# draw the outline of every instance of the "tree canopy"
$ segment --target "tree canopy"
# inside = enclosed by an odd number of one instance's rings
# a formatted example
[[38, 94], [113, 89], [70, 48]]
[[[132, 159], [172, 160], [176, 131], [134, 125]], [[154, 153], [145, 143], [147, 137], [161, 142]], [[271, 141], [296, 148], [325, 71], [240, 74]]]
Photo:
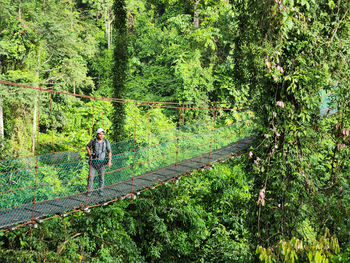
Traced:
[[[176, 185], [147, 193], [135, 202], [125, 201], [98, 210], [87, 216], [80, 214], [46, 223], [30, 236], [25, 228], [12, 233], [0, 233], [0, 250], [4, 261], [38, 261], [165, 262], [248, 262], [261, 260], [267, 262], [347, 262], [350, 257], [349, 217], [350, 207], [350, 104], [350, 37], [350, 2], [341, 0], [114, 0], [16, 1], [0, 0], [0, 79], [78, 94], [131, 100], [206, 103], [231, 108], [250, 108], [256, 119], [255, 142], [237, 161], [219, 165], [213, 171], [200, 173]], [[97, 127], [103, 126], [112, 141], [120, 141], [133, 135], [135, 119], [153, 118], [159, 129], [180, 126], [179, 112], [171, 109], [148, 110], [108, 102], [73, 98], [58, 94], [47, 94], [40, 97], [37, 92], [0, 84], [0, 160], [35, 154], [35, 139], [39, 139], [40, 153], [79, 149], [84, 147]], [[220, 110], [215, 125], [238, 122], [237, 115]], [[188, 120], [207, 120], [212, 117], [210, 113], [183, 111]], [[152, 131], [143, 119], [136, 135], [141, 137]]]

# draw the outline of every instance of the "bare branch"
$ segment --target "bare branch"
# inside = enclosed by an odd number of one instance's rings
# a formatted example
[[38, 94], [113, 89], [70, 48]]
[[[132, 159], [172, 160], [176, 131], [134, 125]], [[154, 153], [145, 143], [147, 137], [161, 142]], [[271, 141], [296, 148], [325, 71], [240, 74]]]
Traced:
[[340, 25], [346, 16], [349, 10], [350, 9], [347, 9], [343, 17], [342, 17], [334, 31], [332, 36], [328, 43], [328, 46], [330, 46], [330, 45], [333, 41], [334, 37], [335, 37], [338, 30], [340, 26]]

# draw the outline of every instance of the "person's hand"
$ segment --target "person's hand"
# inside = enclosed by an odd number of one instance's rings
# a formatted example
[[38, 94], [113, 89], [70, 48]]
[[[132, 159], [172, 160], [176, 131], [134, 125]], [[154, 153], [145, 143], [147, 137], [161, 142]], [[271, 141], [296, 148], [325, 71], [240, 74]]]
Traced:
[[109, 160], [108, 165], [109, 169], [111, 166], [111, 160]]
[[91, 160], [92, 152], [88, 146], [86, 147], [87, 153]]

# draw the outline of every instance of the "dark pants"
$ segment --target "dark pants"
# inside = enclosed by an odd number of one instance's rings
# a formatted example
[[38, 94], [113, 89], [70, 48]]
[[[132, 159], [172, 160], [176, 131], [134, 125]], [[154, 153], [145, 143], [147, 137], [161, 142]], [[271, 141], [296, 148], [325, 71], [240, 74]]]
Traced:
[[92, 192], [93, 190], [93, 184], [94, 178], [96, 174], [97, 171], [99, 179], [99, 184], [98, 189], [99, 187], [99, 192], [102, 193], [104, 185], [104, 181], [105, 167], [104, 165], [97, 169], [97, 168], [92, 165], [91, 164], [88, 180], [88, 188], [89, 192]]

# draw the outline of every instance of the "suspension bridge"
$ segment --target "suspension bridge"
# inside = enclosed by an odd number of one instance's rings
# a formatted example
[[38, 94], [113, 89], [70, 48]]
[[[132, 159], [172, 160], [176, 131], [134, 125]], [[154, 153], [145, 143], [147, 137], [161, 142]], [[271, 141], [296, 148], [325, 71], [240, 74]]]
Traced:
[[[29, 224], [35, 227], [37, 223], [55, 216], [63, 216], [78, 211], [89, 212], [91, 207], [103, 205], [127, 198], [135, 199], [139, 193], [171, 182], [176, 183], [183, 176], [198, 170], [209, 168], [214, 164], [233, 157], [249, 147], [254, 129], [252, 112], [246, 110], [221, 107], [217, 104], [193, 103], [155, 102], [115, 99], [74, 94], [38, 87], [2, 81], [0, 83], [14, 89], [29, 89], [37, 93], [37, 117], [36, 155], [0, 161], [0, 229], [4, 230], [13, 229], [19, 226]], [[151, 109], [157, 108], [178, 111], [178, 125], [172, 128], [164, 129], [158, 129], [145, 135], [137, 136], [138, 122], [142, 121], [134, 118], [134, 131], [131, 139], [111, 144], [113, 154], [111, 160], [112, 164], [110, 168], [106, 167], [104, 189], [98, 188], [96, 178], [93, 190], [90, 192], [87, 184], [91, 162], [86, 156], [86, 149], [66, 152], [55, 152], [52, 133], [52, 153], [39, 154], [40, 143], [39, 135], [41, 100], [46, 93], [51, 100], [52, 95], [69, 96], [92, 101], [91, 138], [96, 130], [96, 107], [97, 102], [130, 104], [137, 108], [142, 108], [148, 117]], [[219, 124], [218, 118], [220, 114], [235, 115], [235, 121]], [[189, 119], [194, 111], [198, 116], [202, 112], [206, 112], [205, 117], [200, 120]], [[149, 128], [156, 124], [149, 117], [147, 121]], [[53, 127], [52, 104], [50, 99], [51, 127]], [[98, 194], [103, 190], [103, 195]]]

